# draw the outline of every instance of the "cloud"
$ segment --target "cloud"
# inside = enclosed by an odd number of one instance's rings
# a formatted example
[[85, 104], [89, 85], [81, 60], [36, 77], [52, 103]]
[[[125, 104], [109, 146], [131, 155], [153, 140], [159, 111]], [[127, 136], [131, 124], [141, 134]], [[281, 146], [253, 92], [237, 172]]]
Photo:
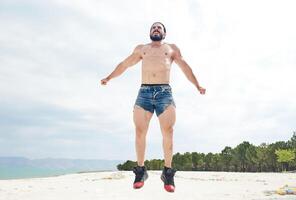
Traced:
[[[175, 127], [174, 151], [220, 152], [225, 146], [234, 146], [245, 140], [258, 144], [289, 139], [295, 127], [293, 121], [295, 117], [296, 105], [294, 101], [296, 93], [293, 89], [295, 82], [295, 36], [296, 30], [293, 22], [295, 15], [292, 1], [284, 1], [280, 4], [276, 1], [188, 1], [144, 1], [140, 4], [132, 0], [122, 2], [110, 1], [49, 1], [41, 2], [32, 0], [27, 2], [13, 1], [1, 1], [0, 26], [6, 28], [0, 32], [0, 93], [1, 97], [0, 122], [0, 150], [2, 155], [17, 155], [31, 157], [53, 157], [117, 159], [135, 159], [134, 144], [133, 106], [141, 81], [141, 63], [130, 68], [121, 76], [110, 81], [106, 87], [99, 86], [100, 79], [108, 75], [120, 61], [129, 55], [137, 44], [149, 43], [148, 30], [154, 21], [163, 21], [168, 31], [166, 41], [180, 47], [183, 56], [192, 68], [202, 86], [207, 87], [207, 94], [201, 97], [197, 90], [186, 78], [177, 65], [172, 65], [171, 78], [174, 98], [177, 106], [177, 121]], [[147, 158], [162, 158], [162, 140], [156, 115], [151, 122], [147, 140]]]

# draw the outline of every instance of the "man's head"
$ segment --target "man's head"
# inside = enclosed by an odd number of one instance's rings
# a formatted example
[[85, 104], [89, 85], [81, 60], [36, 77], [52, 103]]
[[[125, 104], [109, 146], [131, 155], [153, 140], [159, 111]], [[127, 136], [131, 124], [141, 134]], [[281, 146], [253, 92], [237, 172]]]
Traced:
[[160, 41], [164, 39], [166, 35], [166, 29], [164, 25], [160, 22], [156, 22], [154, 23], [153, 23], [150, 29], [150, 39], [153, 41]]

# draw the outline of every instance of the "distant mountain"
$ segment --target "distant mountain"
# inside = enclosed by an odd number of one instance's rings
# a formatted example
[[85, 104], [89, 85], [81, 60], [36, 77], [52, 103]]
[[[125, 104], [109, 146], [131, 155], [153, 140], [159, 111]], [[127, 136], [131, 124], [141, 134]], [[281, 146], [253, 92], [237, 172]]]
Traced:
[[34, 159], [30, 159], [22, 157], [0, 157], [0, 179], [22, 178], [33, 177], [39, 177], [46, 176], [59, 175], [69, 173], [79, 172], [98, 171], [110, 171], [117, 170], [116, 166], [124, 161], [121, 160], [110, 160], [72, 159], [54, 158]]
[[0, 166], [4, 167], [32, 167], [50, 169], [72, 169], [93, 170], [116, 170], [116, 165], [120, 164], [123, 160], [98, 160], [92, 159], [94, 160], [86, 159], [72, 159], [54, 158], [34, 159], [30, 159], [22, 157], [0, 157]]

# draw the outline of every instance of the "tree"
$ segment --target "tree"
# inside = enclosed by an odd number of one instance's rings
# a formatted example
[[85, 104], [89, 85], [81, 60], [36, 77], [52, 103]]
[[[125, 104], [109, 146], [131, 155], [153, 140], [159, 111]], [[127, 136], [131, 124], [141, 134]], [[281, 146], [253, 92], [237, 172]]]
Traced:
[[246, 163], [247, 171], [249, 171], [253, 172], [257, 170], [256, 167], [257, 169], [256, 163], [257, 165], [258, 156], [257, 158], [256, 147], [254, 145], [250, 144], [246, 150]]
[[262, 143], [261, 145], [256, 148], [257, 160], [257, 164], [259, 173], [260, 172], [269, 170], [268, 169], [268, 156], [267, 151], [268, 145], [267, 147], [266, 143]]
[[205, 170], [205, 164], [204, 159], [205, 155], [206, 154], [202, 153], [193, 152], [192, 155], [192, 160], [193, 170], [198, 170], [202, 171]]
[[193, 167], [192, 161], [192, 157], [191, 153], [187, 152], [185, 154], [184, 152], [183, 159], [183, 170], [187, 171], [191, 171]]
[[[281, 140], [271, 144], [262, 143], [260, 146], [255, 146], [246, 141], [245, 141], [233, 148], [227, 146], [219, 153], [209, 153], [205, 155], [204, 153], [193, 152], [191, 153], [187, 152], [183, 154], [177, 153], [173, 155], [173, 160], [172, 164], [175, 169], [180, 170], [187, 170], [214, 171], [212, 170], [221, 171], [253, 171], [251, 172], [258, 171], [275, 172], [285, 170], [296, 170], [296, 133], [294, 130], [292, 138], [286, 142]], [[164, 160], [156, 159], [151, 160], [146, 160], [144, 163], [148, 170], [161, 170], [164, 165]], [[129, 160], [124, 163], [116, 165], [118, 170], [132, 170], [137, 163]]]
[[212, 162], [213, 156], [214, 154], [210, 152], [211, 153], [206, 154], [204, 159], [205, 165], [205, 170], [208, 171], [212, 171], [213, 169], [213, 165], [212, 167], [213, 163], [213, 160]]
[[178, 170], [187, 171], [191, 171], [193, 167], [192, 161], [192, 157], [191, 153], [187, 152], [182, 155], [183, 154], [178, 153], [173, 156], [173, 161], [174, 167]]
[[239, 163], [240, 171], [244, 172], [246, 171], [247, 159], [246, 154], [247, 150], [250, 146], [251, 144], [248, 142], [244, 141], [244, 142], [240, 144], [236, 147], [235, 147], [234, 151], [235, 149], [235, 156], [237, 160]]
[[164, 161], [160, 159], [154, 159], [150, 161], [149, 164], [151, 170], [158, 170], [162, 169], [164, 165]]
[[293, 135], [289, 141], [287, 143], [289, 148], [294, 149], [296, 149], [296, 131], [293, 131]]
[[273, 143], [269, 145], [268, 146], [267, 152], [268, 156], [268, 163], [269, 171], [273, 171], [274, 172], [283, 170], [281, 168], [281, 167], [280, 163], [277, 161], [277, 157], [275, 153], [276, 150], [279, 149], [288, 149], [287, 143], [283, 141], [280, 141]]
[[122, 170], [122, 164], [118, 164], [117, 167], [118, 170]]
[[280, 149], [279, 149], [275, 151], [275, 153], [277, 156], [278, 163], [279, 162], [283, 164], [283, 169], [285, 172], [288, 168], [289, 163], [292, 162], [295, 158], [295, 154], [294, 150]]
[[192, 155], [192, 169], [193, 171], [197, 170], [197, 165], [199, 158], [199, 156], [197, 152], [193, 152], [191, 153]]
[[129, 160], [127, 160], [124, 164], [120, 165], [117, 165], [118, 170], [132, 170], [134, 166], [136, 166], [137, 163], [133, 161]]
[[212, 169], [212, 170], [217, 171], [221, 171], [222, 168], [221, 163], [221, 158], [220, 154], [216, 153], [214, 155], [213, 153], [212, 161], [212, 165], [211, 163]]
[[182, 160], [181, 155], [179, 152], [173, 155], [173, 167], [178, 170], [181, 170], [182, 168], [182, 162], [181, 158]]
[[232, 148], [228, 146], [226, 146], [221, 152], [221, 157], [222, 167], [223, 165], [222, 170], [224, 171], [228, 171], [230, 170], [230, 166], [232, 158]]

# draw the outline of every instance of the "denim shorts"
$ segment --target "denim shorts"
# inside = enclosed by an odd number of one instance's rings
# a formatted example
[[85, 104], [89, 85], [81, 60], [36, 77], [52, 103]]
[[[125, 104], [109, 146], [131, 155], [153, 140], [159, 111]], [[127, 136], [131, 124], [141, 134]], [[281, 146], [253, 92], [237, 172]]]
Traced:
[[134, 106], [139, 106], [143, 108], [143, 109], [152, 113], [154, 113], [154, 109], [155, 111], [157, 116], [158, 116], [165, 111], [165, 109], [170, 105], [174, 105], [172, 106], [176, 107], [172, 94], [172, 90], [169, 84], [142, 84], [139, 90], [137, 98]]

